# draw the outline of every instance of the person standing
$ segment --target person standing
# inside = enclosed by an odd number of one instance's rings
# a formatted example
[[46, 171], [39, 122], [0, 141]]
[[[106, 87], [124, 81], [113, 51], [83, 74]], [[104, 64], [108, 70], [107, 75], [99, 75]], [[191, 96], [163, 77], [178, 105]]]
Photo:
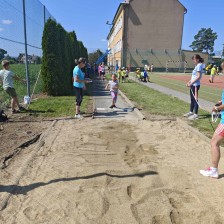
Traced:
[[151, 73], [152, 73], [154, 69], [154, 65], [152, 63], [151, 65]]
[[[222, 96], [222, 100], [218, 102], [218, 104], [217, 105], [213, 107], [213, 112], [221, 112], [221, 121], [214, 134], [211, 141], [211, 157], [212, 157], [211, 161], [211, 165], [208, 169], [202, 170], [200, 170], [200, 174], [207, 177], [217, 178], [219, 177], [218, 170], [219, 163], [220, 159], [220, 146], [224, 139], [224, 91], [223, 89]], [[224, 61], [221, 65], [221, 66], [224, 72]]]
[[188, 119], [193, 120], [197, 119], [199, 118], [198, 113], [199, 106], [198, 103], [198, 92], [200, 88], [200, 81], [202, 77], [203, 67], [202, 69], [202, 64], [203, 60], [200, 55], [197, 54], [193, 56], [192, 59], [195, 65], [195, 69], [193, 70], [191, 80], [185, 85], [190, 88], [190, 95], [191, 101], [190, 108], [190, 112], [184, 115], [184, 117], [188, 117]]
[[128, 68], [126, 68], [125, 72], [126, 76], [125, 74], [125, 78], [129, 83], [129, 72]]
[[121, 73], [122, 83], [125, 83], [125, 80], [126, 74], [124, 66], [121, 70]]
[[105, 66], [103, 63], [101, 66], [100, 76], [102, 81], [106, 80], [105, 79], [105, 75], [106, 71]]
[[209, 81], [210, 83], [214, 83], [214, 76], [217, 75], [217, 69], [216, 71], [217, 67], [215, 64], [211, 70], [211, 75]]
[[[21, 106], [20, 106], [16, 91], [14, 87], [14, 80], [23, 81], [21, 82], [26, 83], [26, 80], [21, 78], [16, 75], [11, 71], [10, 70], [10, 62], [6, 60], [3, 60], [1, 64], [2, 64], [3, 69], [1, 70], [0, 71], [0, 79], [3, 85], [3, 88], [7, 94], [11, 97], [11, 104], [12, 114], [18, 113], [22, 110], [24, 110], [25, 109]], [[16, 105], [18, 108], [18, 110], [16, 110]]]
[[74, 81], [73, 84], [75, 89], [76, 95], [76, 111], [75, 118], [78, 119], [82, 118], [80, 114], [80, 109], [83, 99], [83, 90], [86, 90], [85, 82], [86, 83], [89, 81], [85, 80], [85, 75], [82, 71], [86, 64], [86, 59], [84, 58], [80, 58], [77, 63], [79, 64], [74, 68], [73, 73], [73, 77]]
[[98, 69], [98, 74], [100, 79], [101, 73], [101, 67], [102, 69], [101, 64], [99, 64]]

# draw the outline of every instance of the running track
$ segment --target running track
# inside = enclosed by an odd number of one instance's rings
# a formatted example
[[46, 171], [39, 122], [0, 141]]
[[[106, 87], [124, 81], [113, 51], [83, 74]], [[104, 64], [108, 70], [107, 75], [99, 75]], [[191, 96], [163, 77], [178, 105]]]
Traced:
[[[214, 83], [209, 83], [209, 80], [210, 76], [208, 75], [204, 75], [201, 81], [201, 84], [207, 86], [214, 88], [216, 88], [223, 89], [224, 87], [224, 76], [215, 76]], [[179, 75], [175, 76], [169, 75], [162, 75], [164, 76], [160, 76], [165, 79], [179, 80], [185, 82], [183, 83], [187, 83], [190, 79], [190, 76], [184, 75]]]

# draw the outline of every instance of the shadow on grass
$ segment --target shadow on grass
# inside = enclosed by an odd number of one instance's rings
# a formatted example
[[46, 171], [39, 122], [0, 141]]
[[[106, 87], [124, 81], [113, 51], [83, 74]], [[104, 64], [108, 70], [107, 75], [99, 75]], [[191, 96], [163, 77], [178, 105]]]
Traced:
[[43, 182], [34, 183], [26, 186], [9, 185], [5, 186], [4, 185], [0, 185], [0, 192], [6, 192], [11, 193], [15, 195], [21, 194], [25, 194], [37, 188], [45, 186], [52, 184], [61, 182], [65, 182], [81, 180], [86, 180], [95, 178], [103, 176], [107, 176], [109, 177], [121, 179], [126, 178], [130, 178], [137, 177], [142, 178], [146, 176], [157, 175], [158, 173], [154, 171], [148, 171], [144, 172], [135, 174], [119, 175], [115, 175], [106, 173], [106, 172], [94, 174], [86, 176], [77, 177], [67, 178], [63, 178], [55, 179], [45, 183]]
[[29, 109], [26, 111], [23, 112], [26, 113], [53, 113], [57, 111], [51, 110], [53, 109], [43, 110], [37, 110]]

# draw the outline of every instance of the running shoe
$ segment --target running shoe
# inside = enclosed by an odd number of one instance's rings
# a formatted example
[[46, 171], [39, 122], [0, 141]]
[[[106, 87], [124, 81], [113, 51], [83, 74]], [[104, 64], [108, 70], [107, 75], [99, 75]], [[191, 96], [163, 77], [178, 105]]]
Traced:
[[200, 170], [200, 174], [207, 177], [218, 178], [219, 177], [218, 170], [214, 171], [210, 166], [208, 169], [204, 170]]
[[20, 113], [20, 110], [14, 110], [10, 113], [15, 114]]
[[114, 105], [112, 105], [108, 108], [113, 109], [114, 107]]
[[74, 118], [77, 119], [82, 119], [83, 118], [79, 113], [77, 116], [76, 114]]
[[189, 117], [193, 115], [193, 113], [191, 112], [189, 112], [185, 114], [184, 113], [184, 117]]
[[187, 118], [190, 120], [195, 120], [199, 119], [199, 116], [196, 114], [194, 114], [190, 116]]
[[24, 107], [20, 106], [19, 109], [21, 111], [26, 111], [26, 109]]

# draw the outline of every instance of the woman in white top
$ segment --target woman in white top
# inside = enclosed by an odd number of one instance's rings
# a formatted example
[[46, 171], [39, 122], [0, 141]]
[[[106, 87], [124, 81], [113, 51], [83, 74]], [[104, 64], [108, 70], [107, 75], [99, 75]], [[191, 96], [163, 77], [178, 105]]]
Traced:
[[193, 56], [192, 59], [195, 65], [195, 69], [193, 70], [191, 80], [185, 85], [190, 88], [190, 93], [191, 101], [190, 108], [190, 112], [184, 115], [186, 117], [188, 117], [188, 119], [193, 120], [198, 119], [198, 111], [199, 107], [198, 102], [198, 92], [200, 88], [201, 83], [200, 81], [202, 77], [203, 72], [203, 68], [202, 64], [204, 61], [201, 57], [201, 56], [197, 54]]

